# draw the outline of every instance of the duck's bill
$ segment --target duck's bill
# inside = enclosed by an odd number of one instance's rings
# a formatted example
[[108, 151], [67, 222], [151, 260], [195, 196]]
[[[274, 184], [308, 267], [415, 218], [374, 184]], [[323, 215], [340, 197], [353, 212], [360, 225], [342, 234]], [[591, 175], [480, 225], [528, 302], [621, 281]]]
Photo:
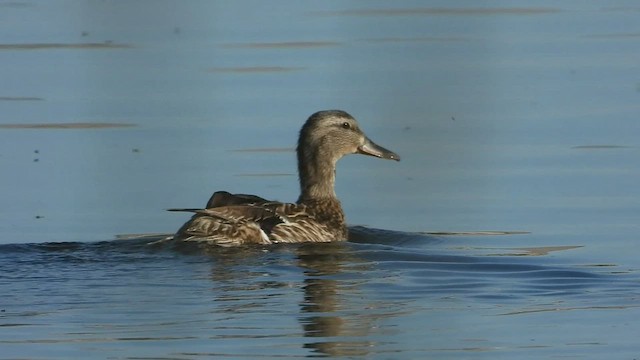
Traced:
[[358, 153], [377, 157], [379, 158], [400, 161], [400, 157], [395, 153], [387, 149], [376, 144], [367, 138], [364, 144], [358, 147]]

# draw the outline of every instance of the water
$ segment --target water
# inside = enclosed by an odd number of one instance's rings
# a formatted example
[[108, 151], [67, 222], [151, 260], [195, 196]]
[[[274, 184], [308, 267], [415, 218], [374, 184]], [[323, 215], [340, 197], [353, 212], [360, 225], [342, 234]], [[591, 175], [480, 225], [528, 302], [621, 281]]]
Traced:
[[[3, 190], [0, 203], [0, 359], [139, 358], [183, 359], [335, 356], [382, 359], [461, 358], [555, 359], [560, 358], [637, 359], [639, 286], [637, 232], [640, 209], [638, 140], [640, 37], [640, 10], [634, 2], [584, 2], [510, 3], [370, 2], [274, 3], [258, 2], [16, 2], [0, 2], [0, 186]], [[214, 190], [249, 193], [290, 202], [298, 196], [294, 148], [298, 129], [310, 112], [337, 107], [353, 114], [373, 141], [402, 155], [400, 163], [358, 156], [346, 157], [338, 165], [337, 188], [354, 235], [350, 243], [208, 250], [147, 245], [163, 235], [120, 235], [173, 233], [187, 218], [163, 209], [202, 206]]]
[[0, 267], [3, 275], [2, 338], [3, 358], [128, 358], [195, 359], [219, 356], [226, 358], [336, 356], [387, 358], [462, 358], [479, 356], [489, 358], [602, 357], [614, 352], [621, 358], [634, 358], [636, 351], [637, 322], [632, 320], [638, 312], [638, 275], [607, 264], [558, 264], [559, 260], [518, 256], [519, 251], [492, 249], [493, 255], [470, 249], [452, 249], [446, 238], [400, 234], [355, 228], [359, 241], [350, 243], [205, 250], [191, 248], [173, 249], [146, 245], [157, 238], [89, 243], [56, 243], [2, 246]]

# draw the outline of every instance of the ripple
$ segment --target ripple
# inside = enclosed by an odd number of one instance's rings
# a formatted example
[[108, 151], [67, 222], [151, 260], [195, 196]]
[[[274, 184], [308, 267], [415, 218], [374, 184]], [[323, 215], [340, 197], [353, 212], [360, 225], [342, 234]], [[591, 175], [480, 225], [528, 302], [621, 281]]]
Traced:
[[582, 37], [584, 38], [595, 39], [628, 39], [632, 40], [640, 38], [640, 33], [610, 33], [606, 34], [596, 34], [586, 35]]
[[2, 96], [1, 98], [0, 96], [0, 101], [43, 101], [44, 99], [39, 97], [19, 96]]
[[263, 152], [267, 153], [276, 152], [295, 152], [295, 148], [281, 147], [282, 148], [278, 147], [279, 148], [251, 148], [237, 149], [231, 150], [229, 151], [236, 152], [258, 152], [263, 153]]
[[114, 123], [100, 122], [96, 123], [84, 122], [80, 122], [78, 123], [46, 123], [24, 124], [0, 124], [0, 129], [95, 129], [114, 128], [133, 127], [137, 124], [125, 123]]
[[305, 67], [295, 67], [273, 66], [254, 66], [252, 67], [225, 67], [211, 68], [207, 70], [208, 72], [227, 73], [247, 74], [252, 73], [273, 73], [292, 72], [296, 71], [305, 70]]
[[276, 49], [299, 48], [311, 48], [332, 47], [337, 46], [342, 44], [334, 41], [298, 41], [296, 42], [276, 42], [254, 43], [241, 43], [225, 44], [221, 47], [230, 48], [262, 49]]
[[510, 8], [506, 7], [502, 8], [444, 8], [432, 7], [434, 8], [407, 8], [385, 9], [357, 9], [337, 11], [316, 12], [312, 13], [313, 15], [330, 16], [426, 16], [473, 16], [482, 15], [486, 16], [505, 15], [530, 15], [553, 14], [563, 11], [558, 8], [532, 7]]
[[619, 145], [597, 144], [593, 144], [595, 145], [584, 145], [576, 146], [572, 147], [572, 149], [583, 150], [598, 150], [617, 149], [622, 149], [633, 148], [629, 146]]
[[246, 173], [242, 174], [234, 174], [234, 176], [241, 177], [282, 177], [295, 176], [295, 174], [291, 173]]
[[108, 41], [103, 43], [33, 43], [11, 44], [0, 44], [0, 50], [37, 50], [60, 49], [126, 49], [134, 47], [127, 44], [120, 44], [109, 42]]

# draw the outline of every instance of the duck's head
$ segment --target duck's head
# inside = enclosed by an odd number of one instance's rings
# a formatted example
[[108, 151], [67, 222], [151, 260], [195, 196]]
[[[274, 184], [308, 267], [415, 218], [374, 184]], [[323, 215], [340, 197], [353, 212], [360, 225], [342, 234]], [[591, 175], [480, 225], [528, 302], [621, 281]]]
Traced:
[[400, 157], [395, 153], [376, 144], [365, 135], [354, 118], [346, 112], [341, 110], [325, 110], [312, 114], [301, 129], [297, 152], [300, 161], [318, 162], [317, 157], [325, 158], [335, 164], [343, 155], [358, 153], [373, 156], [380, 158], [399, 161]]

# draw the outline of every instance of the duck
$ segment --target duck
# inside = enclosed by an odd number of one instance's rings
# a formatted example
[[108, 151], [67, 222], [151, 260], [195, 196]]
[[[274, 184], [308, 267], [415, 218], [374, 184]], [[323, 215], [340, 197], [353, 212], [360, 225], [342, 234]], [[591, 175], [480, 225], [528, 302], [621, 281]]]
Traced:
[[207, 245], [227, 247], [257, 244], [265, 245], [282, 243], [325, 242], [348, 241], [348, 229], [343, 210], [335, 191], [336, 163], [344, 156], [350, 154], [362, 154], [384, 159], [400, 161], [399, 155], [375, 143], [366, 136], [353, 116], [342, 110], [324, 110], [313, 113], [306, 121], [300, 131], [296, 150], [300, 190], [300, 195], [295, 203], [271, 201], [255, 195], [243, 194], [234, 194], [224, 191], [218, 191], [213, 194], [204, 209], [169, 209], [169, 211], [186, 211], [194, 214], [173, 236], [173, 240], [184, 242], [196, 242]]

